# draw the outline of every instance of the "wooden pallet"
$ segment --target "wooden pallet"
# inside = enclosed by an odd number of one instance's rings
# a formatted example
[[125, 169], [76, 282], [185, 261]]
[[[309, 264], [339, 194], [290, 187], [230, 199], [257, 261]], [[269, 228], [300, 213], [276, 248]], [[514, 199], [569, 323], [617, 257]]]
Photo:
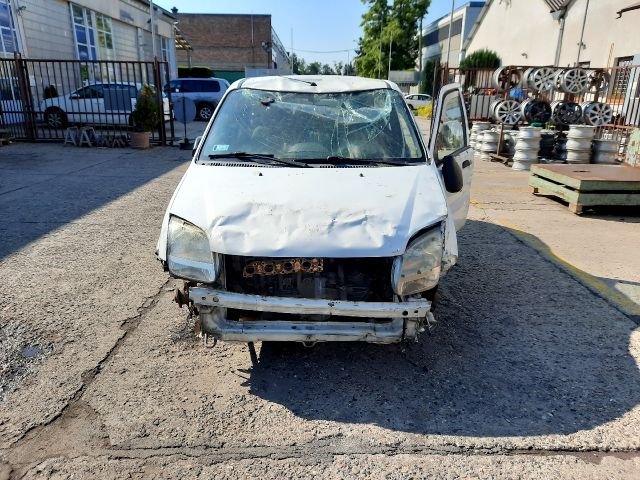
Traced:
[[558, 165], [533, 165], [529, 182], [534, 194], [538, 193], [554, 195], [569, 203], [569, 210], [577, 214], [581, 214], [584, 207], [593, 206], [640, 206], [640, 168], [620, 165], [591, 165], [562, 164]]

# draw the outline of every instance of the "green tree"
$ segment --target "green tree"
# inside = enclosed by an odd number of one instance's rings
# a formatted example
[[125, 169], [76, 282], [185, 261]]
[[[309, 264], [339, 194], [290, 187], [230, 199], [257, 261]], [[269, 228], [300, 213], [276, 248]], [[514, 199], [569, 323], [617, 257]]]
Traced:
[[305, 60], [297, 56], [298, 55], [294, 53], [292, 54], [293, 72], [295, 74], [305, 74], [307, 66]]
[[306, 74], [313, 75], [319, 75], [322, 68], [322, 64], [320, 62], [316, 61], [314, 62], [309, 63], [304, 73]]
[[331, 66], [327, 64], [323, 64], [320, 70], [320, 73], [323, 75], [334, 75], [335, 73]]
[[439, 76], [436, 80], [436, 88], [434, 91], [434, 73], [439, 64], [436, 59], [429, 59], [424, 65], [423, 69], [421, 73], [419, 88], [420, 93], [425, 93], [431, 95], [435, 91], [436, 93], [439, 89]]
[[460, 63], [460, 68], [498, 68], [501, 64], [501, 60], [496, 52], [485, 48], [473, 52], [465, 57]]
[[402, 70], [415, 68], [415, 60], [418, 55], [418, 38], [417, 31], [420, 18], [426, 15], [430, 0], [393, 0], [392, 6], [385, 0], [361, 0], [370, 8], [363, 15], [361, 25], [364, 33], [359, 40], [359, 46], [355, 63], [357, 73], [362, 76], [386, 78], [389, 64], [389, 50], [391, 45], [391, 70]]

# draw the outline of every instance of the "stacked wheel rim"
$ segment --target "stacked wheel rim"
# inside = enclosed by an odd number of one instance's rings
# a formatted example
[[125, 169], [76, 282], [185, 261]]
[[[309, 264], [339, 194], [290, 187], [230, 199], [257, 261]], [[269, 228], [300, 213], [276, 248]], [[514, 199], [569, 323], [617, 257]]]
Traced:
[[548, 102], [532, 99], [528, 99], [521, 104], [521, 113], [523, 118], [530, 123], [546, 123], [551, 119], [552, 113], [551, 107]]
[[526, 71], [524, 77], [527, 87], [538, 92], [548, 92], [554, 89], [556, 85], [555, 80], [556, 82], [557, 69], [550, 67], [541, 67], [539, 68], [531, 68]]
[[589, 163], [591, 156], [591, 142], [595, 133], [595, 127], [586, 125], [571, 125], [567, 137], [566, 148], [567, 154], [566, 159], [567, 163], [578, 164], [585, 163]]
[[555, 132], [551, 130], [542, 130], [541, 133], [539, 157], [543, 159], [549, 159], [553, 157], [553, 153], [555, 141]]
[[508, 66], [507, 66], [496, 69], [492, 78], [494, 87], [501, 91], [507, 91], [520, 85], [522, 81], [522, 71], [516, 67]]
[[591, 163], [598, 164], [616, 164], [619, 145], [618, 140], [596, 139], [592, 141], [592, 149], [593, 155], [591, 159]]
[[573, 69], [561, 70], [555, 76], [556, 85], [562, 92], [566, 93], [577, 94], [582, 93], [588, 90], [591, 84], [591, 80], [587, 71], [581, 68], [571, 68]]
[[470, 137], [470, 146], [475, 150], [479, 145], [478, 135], [482, 132], [487, 130], [491, 128], [490, 122], [474, 122], [471, 130]]
[[581, 105], [582, 113], [582, 117], [585, 124], [595, 126], [601, 126], [609, 124], [613, 117], [613, 109], [608, 104], [600, 102], [583, 102]]
[[501, 100], [493, 103], [490, 108], [492, 115], [496, 122], [507, 125], [516, 125], [521, 119], [522, 115], [520, 111], [520, 104], [515, 100], [508, 99], [510, 100]]
[[497, 152], [499, 136], [498, 132], [494, 130], [484, 130], [479, 138], [481, 139], [481, 143], [480, 143], [478, 148], [479, 152], [479, 158], [484, 161], [490, 161], [491, 159], [490, 154]]
[[513, 163], [512, 168], [515, 170], [530, 170], [531, 165], [538, 162], [538, 153], [540, 146], [541, 128], [528, 126], [526, 127], [521, 127], [518, 133], [517, 139], [515, 143], [515, 152], [513, 158]]
[[582, 109], [580, 105], [576, 103], [557, 100], [552, 102], [550, 106], [552, 111], [552, 119], [556, 124], [569, 125], [574, 125], [580, 122], [582, 118]]

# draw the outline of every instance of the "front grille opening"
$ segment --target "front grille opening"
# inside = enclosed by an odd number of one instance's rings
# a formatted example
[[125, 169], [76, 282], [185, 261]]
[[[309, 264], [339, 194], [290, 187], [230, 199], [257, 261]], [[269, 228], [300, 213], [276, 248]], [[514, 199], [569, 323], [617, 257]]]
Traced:
[[[394, 296], [390, 278], [393, 258], [280, 258], [237, 256], [225, 255], [226, 289], [231, 292], [258, 295], [300, 298], [355, 301], [362, 302], [380, 302], [393, 301]], [[283, 318], [278, 313], [277, 318]]]
[[381, 325], [391, 323], [394, 319], [372, 319], [359, 317], [337, 316], [310, 314], [311, 315], [264, 312], [250, 311], [234, 309], [227, 309], [226, 319], [243, 322], [272, 321], [311, 322], [311, 323], [326, 322], [374, 323]]

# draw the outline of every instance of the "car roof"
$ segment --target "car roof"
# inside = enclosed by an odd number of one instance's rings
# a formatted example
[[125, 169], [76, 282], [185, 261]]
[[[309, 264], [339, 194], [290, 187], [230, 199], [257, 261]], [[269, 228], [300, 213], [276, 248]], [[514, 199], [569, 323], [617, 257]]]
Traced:
[[199, 77], [180, 77], [182, 78], [177, 78], [172, 80], [172, 81], [177, 80], [215, 80], [219, 81], [226, 82], [226, 80], [221, 78], [213, 77], [207, 77], [203, 78]]
[[288, 92], [311, 93], [336, 93], [361, 91], [383, 89], [392, 89], [402, 93], [398, 87], [393, 83], [386, 80], [382, 80], [352, 76], [328, 75], [287, 75], [285, 76], [272, 76], [256, 77], [239, 80], [235, 82], [231, 85], [230, 90], [242, 88]]

